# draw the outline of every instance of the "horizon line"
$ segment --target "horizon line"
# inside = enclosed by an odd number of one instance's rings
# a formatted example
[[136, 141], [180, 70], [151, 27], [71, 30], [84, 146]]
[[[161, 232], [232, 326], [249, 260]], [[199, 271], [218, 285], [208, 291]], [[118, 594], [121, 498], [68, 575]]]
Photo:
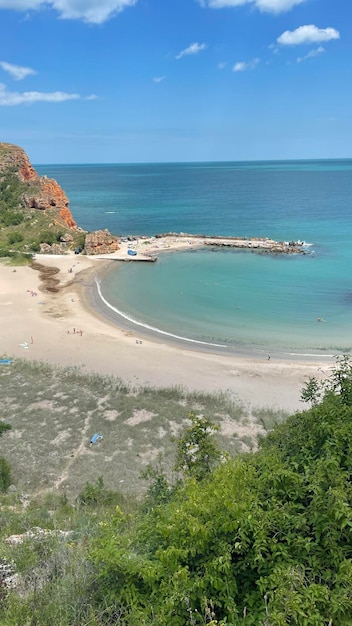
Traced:
[[79, 162], [51, 162], [33, 163], [34, 166], [44, 166], [48, 165], [63, 166], [70, 166], [74, 165], [81, 166], [96, 165], [103, 166], [116, 165], [120, 166], [141, 165], [182, 165], [213, 164], [218, 164], [235, 163], [239, 164], [256, 163], [292, 163], [318, 161], [348, 161], [352, 160], [352, 156], [348, 157], [339, 157], [299, 158], [288, 158], [282, 159], [278, 158], [272, 159], [253, 159], [231, 160], [214, 160], [200, 161], [196, 160], [192, 161], [134, 161], [119, 162], [117, 161]]

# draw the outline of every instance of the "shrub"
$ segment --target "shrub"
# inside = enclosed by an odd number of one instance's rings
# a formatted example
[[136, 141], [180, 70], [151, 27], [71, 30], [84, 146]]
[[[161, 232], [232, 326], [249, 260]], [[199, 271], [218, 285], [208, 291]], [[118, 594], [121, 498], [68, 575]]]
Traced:
[[34, 252], [39, 252], [40, 250], [40, 244], [37, 242], [35, 241], [30, 244], [29, 245], [30, 250]]
[[11, 430], [11, 425], [4, 422], [0, 421], [0, 437], [5, 432], [9, 430]]
[[11, 469], [9, 464], [4, 457], [0, 457], [0, 492], [6, 492], [11, 483]]
[[115, 503], [121, 503], [123, 497], [119, 494], [115, 492], [109, 490], [105, 488], [103, 479], [100, 475], [95, 484], [92, 484], [88, 482], [86, 484], [76, 500], [77, 504], [81, 506], [96, 506], [109, 505]]
[[47, 243], [48, 245], [52, 245], [55, 241], [56, 243], [56, 233], [52, 231], [44, 231], [40, 234], [39, 239], [39, 243]]
[[24, 240], [24, 235], [23, 237], [22, 233], [16, 231], [8, 235], [8, 240], [9, 244], [13, 244], [21, 242]]

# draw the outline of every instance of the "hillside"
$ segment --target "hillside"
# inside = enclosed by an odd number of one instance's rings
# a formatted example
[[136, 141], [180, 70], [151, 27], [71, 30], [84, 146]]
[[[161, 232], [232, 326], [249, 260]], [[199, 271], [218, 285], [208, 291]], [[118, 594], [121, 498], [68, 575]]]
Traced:
[[[218, 425], [204, 415], [218, 416], [225, 407], [222, 397], [180, 397], [177, 389], [145, 390], [136, 396], [116, 379], [99, 379], [76, 371], [56, 372], [58, 387], [52, 389], [53, 375], [45, 365], [32, 365], [32, 378], [21, 382], [19, 375], [31, 376], [28, 365], [14, 362], [2, 376], [17, 377], [17, 388], [24, 388], [32, 407], [31, 414], [17, 404], [17, 415], [11, 416], [3, 401], [5, 421], [0, 429], [2, 449], [10, 445], [24, 446], [21, 459], [7, 454], [0, 467], [6, 494], [0, 494], [0, 578], [0, 609], [4, 626], [52, 626], [187, 626], [352, 626], [351, 511], [352, 448], [351, 443], [352, 407], [352, 365], [346, 357], [339, 358], [329, 377], [320, 383], [312, 377], [302, 390], [302, 398], [312, 406], [291, 416], [258, 441], [258, 448], [245, 454], [223, 453]], [[34, 472], [50, 477], [49, 467], [36, 468], [29, 459], [42, 443], [43, 420], [61, 423], [62, 413], [57, 410], [62, 402], [68, 402], [64, 417], [77, 423], [78, 405], [89, 418], [97, 405], [105, 436], [97, 446], [89, 446], [89, 436], [94, 430], [81, 421], [86, 444], [76, 444], [78, 453], [87, 459], [77, 497], [65, 489], [65, 480], [77, 484], [76, 455], [66, 450], [67, 468], [53, 490], [42, 484], [31, 496], [19, 490], [18, 463], [22, 463], [28, 487]], [[152, 430], [157, 438], [156, 422], [147, 435], [146, 408], [153, 417], [156, 404], [171, 417], [184, 411], [183, 422], [173, 419], [171, 425], [181, 427], [162, 434], [171, 442], [163, 457], [136, 453], [136, 438], [116, 428], [118, 439], [125, 442], [125, 451], [104, 448], [112, 437], [106, 431], [122, 417], [130, 428], [139, 428], [139, 445], [145, 448]], [[116, 463], [126, 464], [128, 456], [133, 464], [143, 463], [141, 476], [148, 484], [144, 497], [120, 490], [126, 478]], [[73, 427], [65, 438], [61, 429], [52, 441], [52, 471], [60, 460], [58, 451], [77, 435]], [[116, 465], [110, 476], [96, 460], [94, 469], [102, 472], [99, 478], [92, 467], [97, 456]], [[75, 407], [66, 390], [74, 382], [83, 389]], [[18, 417], [38, 425], [37, 437], [28, 437], [28, 427], [18, 423]], [[38, 381], [49, 379], [46, 395], [32, 383], [35, 374]], [[101, 398], [100, 404], [91, 400], [98, 387]], [[14, 407], [16, 395], [10, 390], [8, 396]], [[133, 405], [139, 411], [126, 418]], [[92, 397], [85, 397], [84, 388], [89, 389]], [[111, 490], [112, 477], [118, 487]]]
[[44, 176], [40, 177], [31, 164], [25, 152], [21, 147], [5, 143], [0, 143], [0, 248], [1, 256], [6, 256], [6, 252], [44, 252], [51, 251], [57, 253], [80, 246], [84, 243], [85, 232], [76, 224], [69, 207], [69, 201], [65, 193], [57, 182]]

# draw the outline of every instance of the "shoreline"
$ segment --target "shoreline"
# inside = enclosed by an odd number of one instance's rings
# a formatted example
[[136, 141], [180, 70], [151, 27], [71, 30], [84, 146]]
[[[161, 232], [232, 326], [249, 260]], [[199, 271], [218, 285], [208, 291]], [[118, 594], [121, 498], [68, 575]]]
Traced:
[[[177, 335], [135, 320], [105, 301], [104, 296], [100, 293], [99, 284], [109, 272], [113, 270], [113, 264], [107, 264], [101, 272], [97, 271], [92, 277], [82, 296], [88, 309], [92, 315], [98, 315], [103, 319], [117, 327], [141, 335], [154, 341], [166, 341], [170, 344], [187, 349], [222, 355], [235, 356], [239, 358], [251, 358], [262, 360], [267, 357], [268, 351], [263, 348], [257, 348], [246, 346], [240, 347], [229, 344], [213, 343]], [[307, 362], [311, 361], [316, 362], [317, 360], [326, 363], [335, 357], [331, 354], [325, 354], [283, 351], [279, 349], [270, 349], [271, 357], [284, 361], [290, 360]]]
[[101, 276], [111, 268], [111, 257], [106, 260], [78, 255], [69, 254], [64, 256], [38, 255], [36, 261], [46, 266], [60, 269], [54, 276], [59, 282], [57, 293], [42, 293], [38, 272], [28, 267], [14, 267], [0, 262], [0, 355], [47, 362], [54, 365], [80, 367], [87, 371], [116, 376], [132, 386], [170, 387], [179, 385], [185, 389], [212, 392], [226, 392], [239, 401], [256, 406], [295, 411], [305, 407], [300, 400], [301, 389], [310, 377], [325, 378], [334, 362], [312, 357], [308, 360], [295, 357], [266, 359], [244, 354], [209, 349], [196, 345], [186, 346], [179, 341], [172, 342], [167, 338], [146, 332], [129, 325], [110, 320], [92, 298], [92, 286], [96, 276]]
[[[298, 348], [287, 349], [279, 347], [262, 348], [257, 346], [227, 344], [221, 341], [212, 343], [211, 341], [176, 335], [161, 328], [152, 326], [132, 318], [123, 310], [118, 309], [105, 300], [98, 285], [93, 285], [93, 281], [89, 288], [89, 297], [86, 302], [92, 313], [98, 312], [101, 317], [114, 325], [135, 333], [139, 333], [155, 341], [166, 341], [172, 345], [180, 346], [185, 349], [246, 358], [265, 359], [269, 352], [272, 357], [284, 361], [290, 360], [327, 362], [334, 358], [334, 354], [330, 354], [323, 350], [307, 353]], [[274, 254], [292, 254], [297, 252], [301, 254], [309, 254], [306, 249], [313, 245], [302, 242], [277, 242], [266, 237], [249, 239], [240, 238], [194, 235], [183, 233], [168, 233], [151, 237], [143, 236], [124, 239], [120, 246], [120, 250], [109, 255], [97, 255], [96, 259], [119, 262], [128, 261], [133, 262], [147, 260], [156, 260], [159, 254], [206, 249], [212, 246], [223, 248], [229, 247], [244, 249], [252, 253], [271, 253], [274, 247]], [[134, 250], [146, 249], [146, 254], [136, 258], [128, 256], [128, 250], [132, 245]], [[104, 275], [114, 270], [112, 263], [107, 266]], [[100, 282], [100, 276], [97, 272], [96, 282]], [[256, 248], [259, 241], [259, 249]]]

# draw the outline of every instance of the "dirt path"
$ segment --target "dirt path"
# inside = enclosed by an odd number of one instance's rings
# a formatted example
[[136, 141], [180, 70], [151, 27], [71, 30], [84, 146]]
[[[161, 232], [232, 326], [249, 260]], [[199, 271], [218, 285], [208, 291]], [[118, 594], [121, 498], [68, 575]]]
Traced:
[[70, 459], [60, 476], [54, 483], [54, 489], [58, 490], [64, 482], [68, 479], [69, 475], [70, 469], [80, 455], [81, 456], [87, 454], [88, 450], [86, 446], [87, 438], [87, 433], [90, 425], [90, 421], [91, 413], [89, 412], [86, 417], [82, 431], [82, 435], [81, 440], [79, 444], [72, 454]]

